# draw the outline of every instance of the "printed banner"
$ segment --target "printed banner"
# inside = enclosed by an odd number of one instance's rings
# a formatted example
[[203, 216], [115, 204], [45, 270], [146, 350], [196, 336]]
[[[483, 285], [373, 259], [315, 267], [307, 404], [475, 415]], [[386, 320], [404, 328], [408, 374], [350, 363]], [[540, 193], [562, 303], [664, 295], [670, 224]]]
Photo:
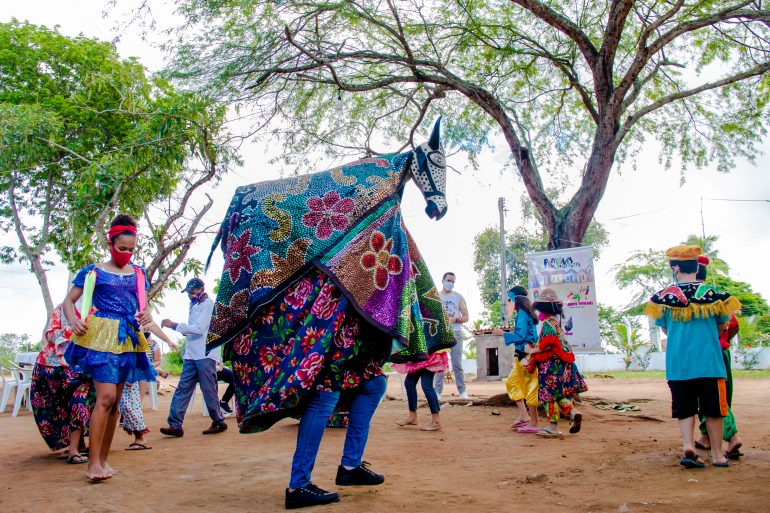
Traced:
[[585, 246], [558, 250], [526, 254], [529, 277], [529, 291], [532, 299], [537, 300], [542, 289], [551, 288], [564, 303], [564, 316], [562, 325], [574, 350], [583, 352], [602, 351], [598, 317], [598, 306], [596, 298], [594, 270], [591, 246]]

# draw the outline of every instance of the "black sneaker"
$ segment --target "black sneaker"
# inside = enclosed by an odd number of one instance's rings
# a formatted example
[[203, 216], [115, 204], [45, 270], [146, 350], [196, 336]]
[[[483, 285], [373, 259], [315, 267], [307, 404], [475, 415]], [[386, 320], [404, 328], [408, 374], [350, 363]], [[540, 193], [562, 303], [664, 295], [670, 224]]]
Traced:
[[220, 401], [220, 407], [224, 412], [228, 414], [232, 414], [233, 412], [228, 403], [223, 401]]
[[339, 496], [337, 493], [324, 491], [312, 483], [307, 486], [290, 491], [286, 488], [285, 503], [285, 509], [295, 509], [312, 506], [328, 504], [339, 501]]
[[372, 486], [382, 484], [385, 479], [382, 474], [378, 474], [370, 470], [368, 462], [362, 462], [361, 465], [353, 469], [349, 470], [341, 465], [338, 468], [335, 484], [339, 486], [346, 486], [365, 485]]

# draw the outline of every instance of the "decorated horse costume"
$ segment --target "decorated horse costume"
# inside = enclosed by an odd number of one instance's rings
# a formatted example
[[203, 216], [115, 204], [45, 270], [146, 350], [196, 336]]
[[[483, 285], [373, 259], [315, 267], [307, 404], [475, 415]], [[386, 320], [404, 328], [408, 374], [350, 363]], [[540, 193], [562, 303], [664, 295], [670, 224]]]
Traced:
[[427, 203], [426, 214], [439, 220], [447, 210], [444, 194], [446, 174], [438, 121], [429, 141], [409, 152], [360, 160], [328, 171], [238, 187], [211, 251], [221, 242], [225, 262], [209, 333], [208, 349], [225, 344], [225, 359], [231, 359], [236, 376], [237, 414], [241, 432], [261, 431], [287, 415], [301, 415], [304, 399], [311, 390], [352, 390], [366, 380], [381, 374], [380, 366], [386, 361], [420, 361], [438, 350], [453, 347], [454, 339], [432, 278], [403, 221], [400, 206], [404, 185], [411, 176], [422, 190]]

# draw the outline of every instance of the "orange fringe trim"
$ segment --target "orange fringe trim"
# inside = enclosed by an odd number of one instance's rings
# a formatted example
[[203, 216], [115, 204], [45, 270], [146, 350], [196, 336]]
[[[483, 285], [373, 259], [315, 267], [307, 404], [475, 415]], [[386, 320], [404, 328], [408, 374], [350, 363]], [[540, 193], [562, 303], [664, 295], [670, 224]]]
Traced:
[[693, 317], [702, 318], [720, 316], [731, 316], [740, 311], [741, 305], [738, 299], [731, 296], [725, 301], [719, 300], [709, 304], [701, 304], [691, 303], [686, 307], [671, 307], [664, 305], [649, 302], [644, 311], [645, 315], [653, 319], [660, 319], [668, 308], [672, 319], [679, 322], [689, 322]]

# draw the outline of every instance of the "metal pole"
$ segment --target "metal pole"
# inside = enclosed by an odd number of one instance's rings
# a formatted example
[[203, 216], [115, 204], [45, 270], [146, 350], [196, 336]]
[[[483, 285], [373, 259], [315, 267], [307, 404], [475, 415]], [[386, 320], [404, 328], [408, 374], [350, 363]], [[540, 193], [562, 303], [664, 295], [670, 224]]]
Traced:
[[506, 269], [506, 253], [505, 236], [504, 217], [505, 205], [504, 198], [500, 197], [498, 200], [499, 218], [500, 246], [500, 290], [501, 294], [500, 298], [501, 310], [501, 319], [502, 325], [507, 325], [508, 323], [506, 312], [507, 284]]

